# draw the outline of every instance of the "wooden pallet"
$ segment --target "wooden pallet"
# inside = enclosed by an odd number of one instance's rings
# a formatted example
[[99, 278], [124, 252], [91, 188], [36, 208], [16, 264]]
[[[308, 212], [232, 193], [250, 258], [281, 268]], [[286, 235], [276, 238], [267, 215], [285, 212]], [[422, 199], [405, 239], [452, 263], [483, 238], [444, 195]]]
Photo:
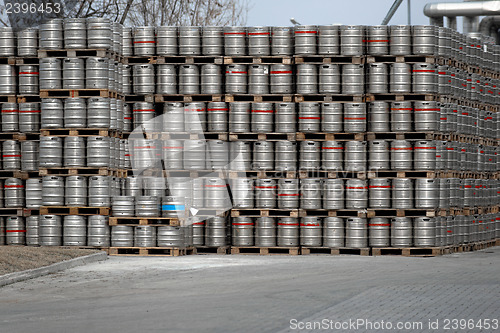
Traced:
[[184, 103], [193, 102], [219, 102], [223, 101], [223, 94], [192, 94], [188, 95], [180, 94], [171, 94], [167, 95], [159, 94], [154, 94], [154, 100], [156, 103], [173, 102], [186, 102]]
[[298, 172], [298, 177], [302, 179], [313, 178], [318, 178], [333, 179], [338, 178], [349, 179], [353, 178], [362, 179], [366, 179], [367, 175], [366, 171], [328, 171], [316, 170], [308, 171], [302, 170]]
[[231, 254], [238, 255], [299, 255], [300, 251], [300, 247], [266, 247], [246, 246], [242, 247], [238, 246], [231, 246]]
[[377, 209], [371, 209], [371, 208], [367, 210], [367, 218], [382, 217], [434, 217], [439, 215], [436, 210], [432, 209], [391, 209], [387, 208]]
[[39, 140], [39, 134], [37, 133], [28, 133], [8, 132], [1, 132], [0, 135], [0, 140], [10, 140], [21, 141], [25, 141], [29, 140], [30, 141], [34, 141]]
[[242, 178], [263, 179], [284, 179], [282, 178], [289, 179], [293, 179], [297, 178], [297, 171], [268, 171], [260, 170], [256, 171], [254, 170], [244, 171], [230, 170], [229, 173], [229, 178], [232, 179]]
[[371, 179], [372, 178], [436, 178], [439, 176], [439, 172], [435, 171], [417, 171], [413, 170], [403, 171], [398, 171], [379, 170], [375, 171], [367, 171], [367, 178]]
[[230, 246], [213, 247], [203, 246], [196, 246], [194, 249], [193, 254], [201, 255], [204, 254], [210, 254], [225, 255], [230, 253]]
[[358, 95], [336, 94], [295, 94], [295, 103], [308, 102], [316, 102], [320, 103], [327, 102], [350, 102], [361, 103], [365, 101], [364, 95]]
[[390, 55], [386, 55], [378, 56], [370, 55], [366, 56], [366, 63], [427, 63], [434, 64], [438, 62], [438, 58], [434, 56], [429, 56], [407, 55], [400, 55], [396, 56]]
[[297, 141], [363, 141], [365, 137], [365, 133], [309, 133], [297, 132]]
[[253, 209], [231, 209], [231, 216], [234, 217], [246, 216], [249, 217], [298, 217], [299, 215], [298, 209], [260, 209], [257, 208]]
[[24, 65], [39, 65], [39, 58], [37, 57], [17, 57], [16, 56], [15, 63], [17, 66]]
[[109, 218], [109, 226], [125, 225], [134, 226], [142, 225], [165, 226], [180, 226], [180, 222], [178, 218], [153, 217], [118, 217], [114, 216]]
[[30, 209], [24, 208], [18, 207], [20, 208], [0, 208], [0, 216], [23, 216], [25, 217], [33, 215], [38, 215], [38, 210], [34, 209]]
[[106, 89], [40, 89], [40, 98], [92, 98], [96, 97], [107, 98], [120, 98], [117, 92]]
[[155, 95], [153, 94], [149, 94], [145, 95], [125, 95], [124, 98], [126, 103], [145, 102], [155, 103]]
[[228, 141], [228, 132], [210, 132], [194, 133], [158, 132], [149, 132], [145, 134], [147, 139], [154, 139], [167, 140], [171, 139], [178, 140], [217, 140]]
[[5, 65], [15, 65], [16, 63], [16, 57], [12, 56], [7, 56], [9, 57], [0, 57], [0, 64]]
[[62, 137], [71, 136], [81, 136], [83, 137], [92, 136], [119, 137], [119, 131], [102, 128], [65, 128], [61, 129], [40, 129], [40, 136], [58, 136]]
[[381, 101], [440, 101], [440, 95], [434, 94], [425, 94], [403, 93], [405, 94], [397, 93], [387, 93], [383, 94], [366, 94], [366, 102]]
[[0, 179], [11, 178], [17, 178], [25, 180], [31, 178], [37, 178], [39, 172], [37, 171], [30, 171], [10, 170], [0, 170]]
[[291, 56], [224, 56], [224, 64], [228, 65], [233, 64], [280, 64], [291, 65], [293, 61]]
[[182, 248], [176, 247], [109, 247], [109, 255], [116, 256], [179, 256], [190, 255], [195, 254], [195, 249], [191, 247]]
[[17, 102], [17, 98], [16, 95], [0, 95], [0, 103], [15, 103]]
[[39, 176], [55, 175], [64, 176], [77, 176], [75, 175], [84, 176], [116, 176], [119, 170], [114, 169], [110, 169], [106, 167], [78, 167], [76, 168], [70, 167], [66, 168], [39, 168]]
[[156, 64], [223, 64], [223, 56], [156, 56], [154, 58]]
[[433, 257], [452, 253], [452, 248], [447, 246], [445, 247], [418, 247], [398, 248], [394, 247], [378, 248], [372, 248], [372, 255], [375, 256], [393, 255], [397, 256], [414, 257]]
[[229, 141], [296, 141], [296, 133], [241, 133], [229, 132]]
[[337, 248], [321, 247], [301, 247], [301, 254], [304, 255], [351, 255], [370, 256], [370, 248], [355, 248], [341, 247]]
[[496, 239], [495, 244], [495, 246], [500, 246], [500, 238], [498, 239]]
[[226, 94], [224, 98], [224, 102], [272, 102], [276, 103], [285, 102], [293, 102], [294, 99], [292, 94], [281, 95], [275, 94], [261, 94], [257, 95], [251, 94]]
[[326, 64], [365, 64], [365, 56], [344, 56], [338, 55], [340, 56], [328, 55], [295, 55], [294, 58], [295, 64], [311, 63]]
[[353, 217], [359, 217], [363, 218], [366, 217], [366, 210], [360, 209], [359, 210], [353, 209], [340, 209], [336, 210], [324, 209], [299, 209], [299, 216], [302, 217], [346, 217], [344, 218]]
[[369, 132], [365, 134], [368, 141], [379, 140], [408, 140], [412, 141], [417, 140], [450, 140], [449, 134], [445, 134], [432, 132]]
[[40, 103], [41, 101], [40, 95], [38, 94], [36, 95], [17, 95], [17, 103]]
[[122, 60], [122, 56], [115, 52], [110, 50], [104, 49], [64, 49], [60, 50], [38, 50], [38, 58], [45, 58], [49, 57], [56, 58], [78, 58], [97, 57], [113, 59], [113, 60], [120, 61]]
[[101, 215], [108, 216], [110, 211], [110, 207], [81, 207], [59, 206], [41, 206], [40, 209], [40, 215]]

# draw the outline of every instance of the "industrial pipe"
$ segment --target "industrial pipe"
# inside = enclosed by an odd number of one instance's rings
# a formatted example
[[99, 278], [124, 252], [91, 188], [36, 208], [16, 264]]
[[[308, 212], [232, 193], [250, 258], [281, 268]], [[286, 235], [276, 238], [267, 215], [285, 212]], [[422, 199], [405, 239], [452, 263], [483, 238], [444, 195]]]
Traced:
[[464, 16], [463, 25], [464, 33], [477, 32], [479, 28], [479, 16], [485, 16], [500, 15], [500, 1], [470, 1], [468, 2], [446, 3], [435, 3], [427, 4], [424, 8], [424, 14], [430, 18], [433, 25], [443, 26], [443, 17], [447, 16], [451, 23], [455, 22], [452, 18], [459, 16]]

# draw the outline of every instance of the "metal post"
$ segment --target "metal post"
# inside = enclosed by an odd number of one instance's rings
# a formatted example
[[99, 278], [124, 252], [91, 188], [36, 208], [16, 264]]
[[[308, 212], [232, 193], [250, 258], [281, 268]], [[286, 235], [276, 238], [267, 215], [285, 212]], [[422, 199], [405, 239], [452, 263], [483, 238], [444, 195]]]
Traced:
[[407, 15], [408, 25], [411, 25], [411, 0], [407, 0]]

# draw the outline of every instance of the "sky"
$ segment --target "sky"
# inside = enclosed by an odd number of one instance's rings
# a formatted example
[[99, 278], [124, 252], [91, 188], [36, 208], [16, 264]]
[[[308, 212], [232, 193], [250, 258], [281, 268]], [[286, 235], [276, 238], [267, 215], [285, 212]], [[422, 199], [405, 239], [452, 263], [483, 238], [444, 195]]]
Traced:
[[[249, 0], [250, 6], [250, 10], [248, 14], [247, 26], [290, 26], [290, 18], [293, 17], [301, 24], [323, 25], [332, 24], [367, 25], [380, 25], [395, 0]], [[423, 13], [423, 9], [426, 4], [432, 2], [462, 2], [459, 0], [411, 0], [411, 13], [412, 25], [424, 24], [428, 24], [429, 20]], [[388, 25], [407, 24], [407, 6], [408, 0], [404, 0]], [[461, 29], [461, 19], [458, 17], [458, 25], [460, 31]]]

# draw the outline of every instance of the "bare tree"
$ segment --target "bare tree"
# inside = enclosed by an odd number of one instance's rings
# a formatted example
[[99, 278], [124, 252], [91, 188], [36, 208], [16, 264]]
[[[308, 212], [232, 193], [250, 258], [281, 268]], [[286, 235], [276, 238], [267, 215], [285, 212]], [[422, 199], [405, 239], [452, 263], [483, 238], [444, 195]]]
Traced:
[[[64, 0], [65, 6], [64, 17], [105, 17], [128, 26], [140, 26], [144, 25], [157, 26], [165, 25], [176, 26], [186, 25], [191, 26], [208, 26], [245, 25], [249, 8], [249, 0]], [[0, 4], [0, 25], [9, 26], [9, 21], [5, 14], [5, 6]]]

